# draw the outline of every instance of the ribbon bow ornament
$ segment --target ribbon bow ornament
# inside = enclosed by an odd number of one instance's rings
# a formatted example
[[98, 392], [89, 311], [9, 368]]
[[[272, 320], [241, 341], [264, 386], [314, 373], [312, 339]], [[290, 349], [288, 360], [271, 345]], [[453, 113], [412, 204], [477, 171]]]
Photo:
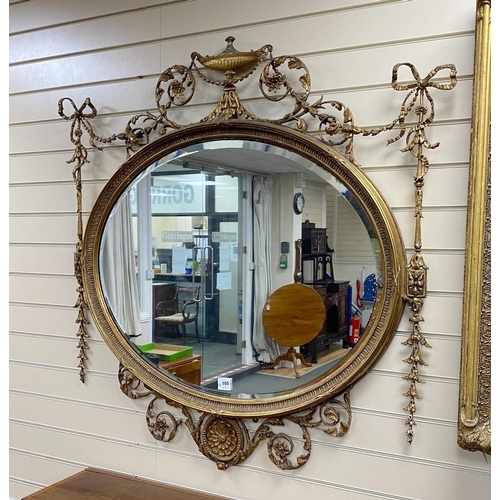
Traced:
[[[95, 134], [88, 120], [97, 117], [97, 110], [88, 97], [78, 109], [75, 103], [71, 98], [61, 98], [58, 103], [58, 113], [63, 119], [72, 121], [70, 132], [70, 140], [75, 146], [75, 153], [71, 159], [67, 161], [68, 164], [78, 160], [78, 165], [76, 169], [89, 162], [87, 158], [87, 150], [83, 145], [81, 141], [83, 133], [82, 128], [87, 131], [89, 138], [89, 145], [99, 150], [103, 150], [96, 145], [96, 141], [103, 143], [109, 143], [116, 139], [116, 134], [108, 138], [103, 138]], [[68, 101], [73, 109], [72, 114], [68, 116], [64, 111], [64, 107], [65, 101]]]
[[[400, 151], [404, 152], [408, 151], [422, 162], [423, 169], [422, 176], [427, 173], [428, 167], [428, 160], [422, 153], [421, 148], [434, 149], [439, 146], [439, 143], [432, 144], [427, 140], [424, 130], [434, 120], [434, 102], [428, 90], [430, 87], [442, 90], [451, 90], [457, 85], [457, 74], [455, 65], [451, 64], [439, 65], [432, 70], [423, 78], [421, 78], [415, 66], [409, 63], [399, 63], [393, 67], [391, 84], [394, 89], [400, 91], [409, 91], [402, 104], [398, 120], [400, 125], [400, 132], [396, 137], [388, 141], [388, 145], [395, 142], [404, 136], [406, 130], [405, 121], [406, 117], [414, 107], [418, 100], [415, 110], [418, 117], [418, 124], [412, 127], [407, 136], [406, 147]], [[399, 69], [403, 66], [408, 66], [416, 82], [405, 84], [398, 83], [398, 75]], [[432, 78], [441, 71], [449, 69], [449, 82], [443, 83], [432, 81]], [[430, 106], [430, 113], [428, 117], [424, 118], [428, 111], [425, 98]]]

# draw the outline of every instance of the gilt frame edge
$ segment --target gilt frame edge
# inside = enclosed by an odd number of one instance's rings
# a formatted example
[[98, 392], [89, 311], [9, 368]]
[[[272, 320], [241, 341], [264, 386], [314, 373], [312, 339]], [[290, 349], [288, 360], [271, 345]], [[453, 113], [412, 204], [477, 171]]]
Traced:
[[470, 162], [465, 250], [464, 285], [461, 348], [461, 354], [457, 440], [459, 447], [469, 451], [480, 451], [491, 456], [491, 206], [490, 202], [491, 194], [491, 129], [491, 0], [477, 0], [474, 63], [474, 80], [472, 100]]

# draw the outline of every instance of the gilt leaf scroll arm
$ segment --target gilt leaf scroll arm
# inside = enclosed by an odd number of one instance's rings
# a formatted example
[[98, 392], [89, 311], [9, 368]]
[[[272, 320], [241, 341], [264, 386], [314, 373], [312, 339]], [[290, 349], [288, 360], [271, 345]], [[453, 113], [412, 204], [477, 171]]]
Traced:
[[[283, 470], [293, 470], [304, 466], [308, 461], [312, 452], [312, 444], [310, 429], [317, 428], [332, 437], [342, 437], [349, 430], [352, 420], [352, 413], [350, 393], [352, 387], [348, 387], [344, 393], [343, 401], [338, 397], [333, 397], [315, 405], [299, 413], [264, 418], [255, 430], [246, 423], [246, 419], [197, 411], [173, 400], [161, 397], [151, 392], [125, 367], [121, 366], [119, 378], [123, 393], [133, 399], [152, 396], [146, 412], [147, 427], [155, 440], [163, 442], [170, 442], [175, 438], [183, 423], [188, 430], [193, 440], [202, 454], [216, 464], [219, 471], [244, 462], [262, 442], [267, 442], [268, 458], [274, 465]], [[286, 427], [287, 423], [297, 426], [301, 431], [301, 437], [294, 437]], [[179, 410], [184, 418], [178, 416], [164, 407], [169, 407]], [[302, 448], [296, 455], [295, 448], [300, 441]], [[259, 418], [253, 418], [253, 423], [259, 423]]]

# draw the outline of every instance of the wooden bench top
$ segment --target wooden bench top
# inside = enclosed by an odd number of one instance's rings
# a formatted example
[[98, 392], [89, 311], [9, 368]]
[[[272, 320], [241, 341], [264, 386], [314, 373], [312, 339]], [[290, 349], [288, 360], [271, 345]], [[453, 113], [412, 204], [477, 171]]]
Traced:
[[57, 482], [23, 498], [23, 500], [95, 500], [99, 499], [114, 500], [220, 500], [224, 498], [199, 492], [155, 482], [126, 475], [95, 468], [88, 468], [61, 481]]

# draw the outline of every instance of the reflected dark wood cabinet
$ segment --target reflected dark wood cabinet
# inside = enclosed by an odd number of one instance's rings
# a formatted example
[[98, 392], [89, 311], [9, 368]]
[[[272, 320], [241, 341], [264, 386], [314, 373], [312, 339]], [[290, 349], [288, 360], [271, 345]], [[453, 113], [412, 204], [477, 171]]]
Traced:
[[316, 364], [318, 353], [328, 348], [331, 344], [343, 340], [343, 347], [347, 347], [349, 312], [348, 291], [350, 281], [335, 281], [333, 266], [333, 250], [328, 247], [326, 232], [326, 228], [317, 228], [307, 220], [302, 226], [302, 252], [301, 257], [302, 283], [311, 286], [322, 296], [325, 306], [325, 322], [322, 329], [316, 338], [301, 347], [300, 352], [311, 362]]
[[315, 290], [322, 296], [325, 306], [326, 319], [322, 329], [318, 335], [313, 340], [301, 347], [300, 351], [311, 363], [316, 363], [318, 353], [329, 348], [330, 345], [341, 340], [343, 341], [343, 347], [347, 347], [348, 329], [348, 291], [349, 281], [337, 281], [324, 285], [314, 285]]

